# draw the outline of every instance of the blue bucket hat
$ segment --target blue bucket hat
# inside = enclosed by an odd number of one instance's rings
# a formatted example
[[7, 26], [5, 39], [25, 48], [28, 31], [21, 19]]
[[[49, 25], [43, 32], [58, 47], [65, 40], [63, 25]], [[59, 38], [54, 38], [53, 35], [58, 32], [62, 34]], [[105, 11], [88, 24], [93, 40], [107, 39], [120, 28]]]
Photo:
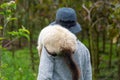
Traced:
[[80, 32], [82, 30], [80, 25], [77, 21], [76, 11], [75, 13], [74, 9], [70, 8], [62, 8], [58, 9], [58, 10], [56, 14], [56, 20], [55, 21], [51, 23], [51, 25], [58, 24], [66, 28], [72, 32], [72, 33], [76, 34]]

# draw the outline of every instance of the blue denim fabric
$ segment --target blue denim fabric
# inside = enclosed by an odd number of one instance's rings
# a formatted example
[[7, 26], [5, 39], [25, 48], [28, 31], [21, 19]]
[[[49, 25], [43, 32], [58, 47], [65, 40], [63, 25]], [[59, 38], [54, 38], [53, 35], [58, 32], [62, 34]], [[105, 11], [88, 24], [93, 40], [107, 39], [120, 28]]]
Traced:
[[[71, 72], [70, 71], [67, 65], [66, 65], [64, 60], [60, 56], [54, 57], [48, 54], [44, 47], [43, 47], [40, 60], [38, 75], [37, 80], [72, 80]], [[74, 59], [78, 66], [79, 66], [80, 70], [80, 76], [79, 80], [92, 80], [92, 71], [91, 66], [90, 55], [88, 50], [84, 45], [84, 44], [79, 41], [78, 40], [77, 47], [77, 48], [74, 55], [73, 56]]]

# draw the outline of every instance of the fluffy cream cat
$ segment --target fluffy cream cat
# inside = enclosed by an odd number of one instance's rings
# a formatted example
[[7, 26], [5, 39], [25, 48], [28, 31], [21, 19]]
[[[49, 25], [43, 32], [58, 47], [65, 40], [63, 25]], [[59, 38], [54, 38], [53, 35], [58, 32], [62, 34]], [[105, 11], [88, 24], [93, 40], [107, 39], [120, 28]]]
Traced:
[[50, 25], [46, 27], [45, 27], [40, 33], [38, 40], [38, 44], [37, 48], [39, 52], [40, 55], [43, 46], [45, 46], [50, 53], [53, 54], [55, 53], [58, 54], [64, 49], [70, 49], [73, 53], [75, 51], [76, 47], [76, 39], [77, 39], [75, 35], [68, 30], [63, 27], [59, 25]]

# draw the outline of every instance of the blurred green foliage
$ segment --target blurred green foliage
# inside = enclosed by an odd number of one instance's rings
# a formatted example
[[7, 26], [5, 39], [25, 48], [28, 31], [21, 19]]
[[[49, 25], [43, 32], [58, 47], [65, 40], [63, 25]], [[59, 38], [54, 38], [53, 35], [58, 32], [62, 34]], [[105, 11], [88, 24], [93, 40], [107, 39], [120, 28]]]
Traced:
[[[15, 51], [15, 54], [16, 52], [14, 59], [11, 54], [12, 54], [11, 51], [4, 50], [3, 52], [2, 59], [2, 64], [4, 64], [0, 67], [2, 67], [1, 73], [0, 74], [1, 74], [0, 78], [2, 79], [0, 80], [35, 80], [37, 76], [37, 73], [33, 71], [32, 71], [31, 67], [30, 62], [29, 50], [27, 48], [23, 48], [25, 49]], [[37, 71], [38, 70], [38, 64], [36, 65], [36, 69]], [[35, 53], [37, 53], [36, 50]], [[37, 62], [38, 63], [38, 59]]]
[[18, 29], [18, 31], [7, 32], [14, 37], [19, 37], [17, 38], [23, 37], [27, 38], [29, 42], [30, 40], [29, 34], [30, 34], [29, 30], [25, 29], [25, 27], [23, 25], [22, 28]]

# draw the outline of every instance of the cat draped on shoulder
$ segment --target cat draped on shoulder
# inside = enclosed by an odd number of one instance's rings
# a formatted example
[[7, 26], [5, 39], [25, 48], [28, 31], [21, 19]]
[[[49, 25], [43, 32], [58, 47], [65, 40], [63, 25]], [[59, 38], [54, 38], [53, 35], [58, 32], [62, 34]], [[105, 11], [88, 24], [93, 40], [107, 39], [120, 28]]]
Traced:
[[73, 55], [76, 49], [77, 45], [77, 37], [75, 35], [65, 28], [59, 25], [50, 25], [46, 27], [41, 30], [38, 40], [38, 45], [37, 47], [39, 55], [40, 55], [43, 47], [45, 47], [47, 52], [51, 55], [54, 55], [59, 56], [59, 55], [63, 57], [71, 72], [72, 80], [79, 80], [80, 74], [79, 68], [78, 67], [76, 63], [73, 58]]

